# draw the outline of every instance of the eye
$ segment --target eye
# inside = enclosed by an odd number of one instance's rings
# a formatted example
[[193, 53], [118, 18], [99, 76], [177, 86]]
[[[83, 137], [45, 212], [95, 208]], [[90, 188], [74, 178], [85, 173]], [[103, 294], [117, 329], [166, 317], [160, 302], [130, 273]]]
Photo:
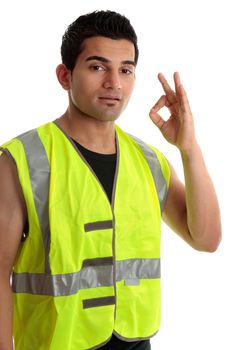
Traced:
[[125, 75], [129, 75], [133, 74], [133, 70], [128, 68], [122, 68], [121, 72]]
[[91, 70], [96, 71], [104, 71], [105, 70], [104, 67], [101, 66], [96, 64], [97, 65], [92, 65], [90, 68]]

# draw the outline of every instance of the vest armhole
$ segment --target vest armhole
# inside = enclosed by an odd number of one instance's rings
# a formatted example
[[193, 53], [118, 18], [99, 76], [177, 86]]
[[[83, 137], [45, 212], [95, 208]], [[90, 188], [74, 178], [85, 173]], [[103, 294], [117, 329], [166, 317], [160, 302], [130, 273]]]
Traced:
[[0, 156], [1, 158], [2, 154], [6, 154], [14, 163], [16, 165], [15, 159], [14, 158], [10, 152], [7, 148], [4, 148], [0, 147]]

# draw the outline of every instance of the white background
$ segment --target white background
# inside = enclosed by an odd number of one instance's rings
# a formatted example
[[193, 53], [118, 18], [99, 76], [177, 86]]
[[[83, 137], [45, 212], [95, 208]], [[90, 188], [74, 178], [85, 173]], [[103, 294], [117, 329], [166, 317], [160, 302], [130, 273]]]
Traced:
[[213, 254], [196, 252], [164, 226], [162, 242], [162, 304], [163, 312], [161, 329], [152, 342], [152, 349], [159, 350], [177, 349], [182, 350], [229, 350], [233, 349], [232, 328], [233, 324], [232, 251], [232, 173], [231, 169], [233, 144], [232, 139], [232, 82], [233, 74], [232, 35], [233, 31], [231, 1], [198, 0], [154, 1], [98, 0], [94, 6], [94, 1], [57, 1], [41, 0], [36, 2], [27, 0], [15, 1], [1, 1], [0, 10], [0, 98], [1, 104], [0, 127], [0, 144], [21, 133], [59, 116], [66, 110], [67, 96], [56, 80], [55, 71], [56, 65], [60, 63], [60, 50], [61, 38], [67, 26], [80, 15], [98, 9], [108, 9], [117, 11], [129, 17], [138, 35], [140, 52], [135, 92], [127, 109], [117, 123], [126, 130], [159, 148], [168, 157], [182, 179], [182, 167], [178, 151], [166, 142], [148, 118], [148, 111], [162, 93], [157, 77], [157, 72], [162, 71], [172, 83], [172, 72], [178, 70], [189, 97], [195, 120], [196, 133], [218, 193], [222, 216], [223, 240], [217, 252]]

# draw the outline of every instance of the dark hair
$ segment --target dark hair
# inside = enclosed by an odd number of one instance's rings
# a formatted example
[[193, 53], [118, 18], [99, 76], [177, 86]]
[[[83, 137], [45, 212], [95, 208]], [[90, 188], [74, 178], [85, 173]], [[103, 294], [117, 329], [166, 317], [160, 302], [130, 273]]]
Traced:
[[98, 36], [102, 36], [110, 38], [115, 40], [120, 39], [126, 39], [130, 41], [134, 44], [135, 50], [135, 59], [134, 57], [135, 64], [137, 64], [139, 52], [137, 44], [137, 36], [129, 20], [124, 16], [112, 11], [95, 11], [79, 17], [72, 23], [68, 27], [65, 33], [62, 38], [61, 54], [62, 58], [62, 63], [65, 64], [68, 69], [72, 71], [74, 68], [78, 55], [82, 52], [84, 40], [88, 38]]

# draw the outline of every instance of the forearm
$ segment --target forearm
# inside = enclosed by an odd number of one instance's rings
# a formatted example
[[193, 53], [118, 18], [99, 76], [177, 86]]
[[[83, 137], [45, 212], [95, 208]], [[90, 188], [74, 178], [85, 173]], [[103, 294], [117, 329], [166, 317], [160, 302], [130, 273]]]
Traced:
[[195, 246], [198, 249], [206, 251], [215, 251], [221, 239], [221, 229], [219, 208], [217, 198], [213, 184], [209, 175], [199, 146], [196, 143], [192, 148], [187, 151], [181, 151], [181, 155], [184, 169], [186, 206], [186, 218], [189, 231]]
[[0, 278], [0, 350], [13, 350], [12, 332], [13, 316], [13, 306], [12, 293], [11, 289], [10, 284], [7, 280], [8, 279], [3, 279], [1, 275]]

